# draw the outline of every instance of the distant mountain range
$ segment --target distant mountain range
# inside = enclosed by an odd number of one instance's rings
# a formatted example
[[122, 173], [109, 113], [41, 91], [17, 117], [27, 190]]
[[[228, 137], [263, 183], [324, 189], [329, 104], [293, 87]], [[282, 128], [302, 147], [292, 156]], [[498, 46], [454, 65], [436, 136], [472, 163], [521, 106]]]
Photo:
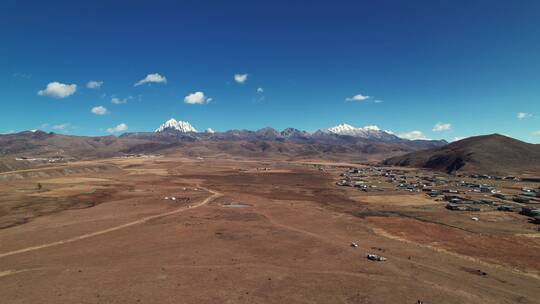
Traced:
[[358, 128], [345, 124], [326, 129], [320, 129], [312, 133], [292, 128], [287, 128], [281, 131], [268, 127], [254, 131], [248, 130], [233, 130], [218, 132], [208, 129], [204, 132], [199, 132], [188, 122], [171, 119], [160, 126], [153, 132], [138, 132], [126, 133], [119, 136], [103, 136], [93, 137], [64, 135], [39, 131], [27, 131], [11, 134], [0, 135], [0, 172], [20, 169], [34, 166], [40, 162], [24, 161], [28, 158], [90, 159], [135, 154], [162, 154], [179, 153], [189, 156], [205, 156], [228, 155], [234, 157], [251, 157], [295, 159], [325, 159], [338, 161], [369, 162], [378, 162], [384, 160], [383, 164], [388, 165], [420, 167], [450, 172], [507, 173], [540, 172], [540, 145], [529, 144], [501, 135], [492, 135], [473, 137], [449, 144], [443, 140], [407, 140], [373, 126]]
[[386, 165], [394, 165], [426, 168], [453, 173], [457, 172], [470, 173], [495, 174], [527, 174], [536, 175], [540, 173], [540, 144], [532, 144], [523, 142], [512, 138], [497, 134], [471, 137], [440, 147], [415, 152], [387, 159], [383, 163]]
[[154, 154], [181, 153], [192, 156], [225, 154], [236, 157], [277, 157], [291, 159], [327, 159], [349, 161], [377, 161], [392, 156], [401, 155], [409, 152], [443, 146], [448, 143], [443, 140], [411, 140], [403, 139], [374, 127], [357, 128], [344, 124], [328, 129], [321, 129], [312, 133], [288, 127], [281, 132], [269, 127], [254, 131], [248, 130], [231, 130], [223, 132], [215, 132], [211, 129], [199, 133], [189, 122], [170, 119], [157, 128], [154, 132], [138, 132], [126, 133], [119, 136], [101, 136], [95, 137], [73, 136], [37, 131], [28, 131], [11, 134], [0, 135], [0, 171], [7, 171], [33, 166], [27, 161], [13, 161], [17, 158], [37, 158], [49, 157], [71, 159], [88, 159], [135, 154]]
[[[205, 133], [214, 135], [210, 138], [223, 140], [232, 139], [287, 140], [304, 142], [309, 141], [320, 141], [342, 143], [346, 142], [371, 141], [375, 141], [401, 143], [409, 143], [419, 146], [432, 147], [447, 144], [445, 140], [410, 140], [401, 138], [388, 131], [381, 130], [376, 126], [366, 126], [362, 128], [358, 128], [347, 124], [340, 124], [334, 127], [324, 129], [320, 129], [312, 133], [292, 128], [287, 128], [280, 132], [272, 128], [268, 127], [256, 131], [242, 130], [232, 130], [224, 132], [215, 132], [211, 129], [207, 129]], [[153, 132], [161, 135], [165, 134], [167, 137], [201, 139], [208, 136], [201, 136], [198, 132], [189, 122], [176, 120], [172, 117]], [[146, 138], [153, 137], [152, 133], [144, 132], [122, 134], [125, 137]]]

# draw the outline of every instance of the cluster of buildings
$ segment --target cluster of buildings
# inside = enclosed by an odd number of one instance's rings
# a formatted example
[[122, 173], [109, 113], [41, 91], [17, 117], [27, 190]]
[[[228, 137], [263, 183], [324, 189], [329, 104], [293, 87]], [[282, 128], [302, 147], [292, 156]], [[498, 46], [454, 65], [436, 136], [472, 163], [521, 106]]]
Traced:
[[461, 180], [458, 185], [463, 188], [468, 188], [470, 192], [486, 193], [491, 194], [495, 194], [497, 191], [495, 187], [488, 184], [482, 183], [468, 182], [464, 180]]
[[124, 159], [141, 158], [152, 158], [161, 157], [161, 155], [150, 155], [144, 154], [140, 153], [142, 154], [127, 154], [120, 156], [114, 157], [112, 158], [119, 159]]
[[[356, 187], [364, 191], [376, 189], [379, 191], [384, 191], [379, 187], [373, 184], [374, 178], [378, 178], [379, 185], [383, 182], [387, 184], [394, 185], [397, 190], [411, 192], [424, 192], [433, 197], [440, 195], [444, 190], [436, 190], [435, 187], [442, 188], [449, 183], [445, 177], [435, 175], [431, 176], [409, 175], [410, 171], [391, 169], [376, 167], [368, 167], [364, 168], [350, 168], [346, 170], [341, 174], [341, 178], [336, 185], [345, 186]], [[449, 189], [445, 189], [446, 192], [455, 190]]]
[[447, 202], [446, 208], [453, 211], [478, 211], [491, 210], [490, 206], [494, 206], [496, 204], [494, 200], [486, 199], [475, 199], [467, 198], [456, 195], [446, 195], [442, 198]]
[[381, 173], [378, 168], [374, 167], [369, 167], [367, 168], [350, 168], [346, 170], [340, 175], [340, 180], [336, 184], [340, 186], [345, 186], [354, 187], [366, 192], [371, 190], [380, 191], [376, 185], [371, 184], [368, 180], [369, 177], [375, 175], [380, 175]]
[[376, 167], [350, 168], [343, 171], [336, 185], [354, 187], [362, 191], [392, 191], [392, 186], [397, 191], [422, 192], [438, 201], [445, 201], [447, 210], [458, 211], [484, 211], [495, 210], [511, 212], [518, 212], [523, 215], [530, 217], [532, 221], [540, 224], [540, 188], [536, 189], [523, 187], [518, 193], [504, 194], [494, 185], [502, 186], [501, 181], [516, 182], [522, 181], [514, 176], [494, 176], [486, 175], [448, 176], [433, 174], [424, 174], [413, 171], [399, 170]]
[[490, 175], [482, 174], [484, 175], [476, 174], [472, 174], [470, 175], [456, 175], [459, 177], [467, 177], [477, 179], [483, 179], [500, 180], [504, 180], [519, 181], [521, 180], [517, 177], [513, 176], [498, 176]]
[[62, 163], [68, 161], [68, 159], [62, 156], [55, 156], [47, 158], [37, 158], [21, 156], [14, 159], [17, 161], [24, 161], [33, 162], [52, 163]]
[[[520, 193], [515, 195], [507, 195], [497, 192], [486, 198], [472, 199], [455, 195], [445, 195], [444, 199], [447, 203], [446, 208], [450, 210], [459, 211], [474, 211], [495, 210], [507, 212], [517, 212], [530, 218], [530, 220], [534, 223], [540, 224], [540, 189], [532, 190], [533, 189], [522, 188]], [[482, 192], [486, 194], [491, 192]]]
[[[515, 212], [521, 212], [525, 208], [530, 208], [527, 206], [537, 204], [540, 208], [540, 189], [535, 190], [527, 188], [521, 188], [521, 192], [514, 195], [504, 194], [497, 190], [495, 186], [484, 184], [462, 181], [460, 181], [458, 185], [465, 188], [468, 188], [467, 192], [460, 193], [474, 193], [483, 194], [482, 196], [476, 195], [459, 196], [459, 191], [450, 195], [445, 195], [443, 199], [448, 202], [446, 207], [450, 210], [465, 211], [476, 211], [491, 210], [495, 209], [500, 211]], [[512, 177], [507, 179], [516, 181], [519, 179]], [[529, 212], [524, 212], [528, 214], [534, 214]], [[534, 207], [532, 210], [536, 210]]]

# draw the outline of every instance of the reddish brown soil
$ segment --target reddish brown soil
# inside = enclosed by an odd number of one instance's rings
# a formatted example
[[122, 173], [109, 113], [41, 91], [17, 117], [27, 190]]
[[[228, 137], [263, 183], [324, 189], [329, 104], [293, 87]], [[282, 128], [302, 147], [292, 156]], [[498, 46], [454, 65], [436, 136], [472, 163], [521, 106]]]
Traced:
[[[539, 303], [540, 279], [513, 268], [538, 269], [538, 241], [527, 238], [511, 239], [509, 233], [528, 233], [532, 225], [522, 222], [510, 225], [510, 231], [496, 230], [498, 222], [482, 222], [482, 234], [447, 228], [449, 224], [468, 230], [479, 229], [440, 208], [421, 205], [403, 206], [394, 203], [387, 205], [380, 199], [351, 198], [351, 190], [337, 187], [334, 183], [341, 169], [322, 172], [298, 163], [217, 159], [207, 158], [203, 161], [178, 156], [158, 159], [108, 160], [76, 164], [78, 168], [101, 166], [112, 168], [96, 172], [74, 171], [63, 176], [77, 179], [76, 188], [47, 180], [59, 177], [36, 172], [26, 178], [0, 183], [0, 196], [9, 199], [0, 201], [0, 221], [14, 214], [27, 220], [0, 231], [0, 291], [3, 303], [415, 303], [420, 299], [430, 303]], [[35, 188], [38, 182], [43, 183], [44, 193], [54, 191], [59, 207], [46, 213], [36, 211], [42, 196]], [[94, 201], [92, 208], [74, 209], [61, 202]], [[371, 262], [364, 257], [369, 251], [389, 258], [384, 262]], [[369, 217], [378, 212], [407, 218]], [[273, 167], [276, 172], [257, 172], [256, 167]], [[246, 204], [245, 208], [232, 208], [230, 204]], [[417, 223], [414, 216], [431, 221]], [[515, 263], [508, 256], [516, 255], [520, 261]], [[360, 246], [355, 249], [349, 245], [353, 240]], [[87, 187], [97, 187], [96, 192], [86, 191]], [[85, 193], [73, 194], [74, 189], [79, 189]], [[496, 252], [482, 255], [484, 249]], [[80, 194], [85, 199], [71, 200]], [[164, 200], [174, 195], [177, 200]], [[108, 193], [104, 198], [98, 190]]]
[[490, 261], [511, 266], [526, 272], [530, 272], [540, 274], [540, 262], [538, 248], [540, 248], [540, 239], [530, 238], [518, 236], [496, 236], [470, 232], [455, 228], [406, 218], [388, 217], [369, 217], [368, 221], [376, 226], [397, 237], [414, 242], [448, 250], [463, 255], [478, 258], [485, 261]]

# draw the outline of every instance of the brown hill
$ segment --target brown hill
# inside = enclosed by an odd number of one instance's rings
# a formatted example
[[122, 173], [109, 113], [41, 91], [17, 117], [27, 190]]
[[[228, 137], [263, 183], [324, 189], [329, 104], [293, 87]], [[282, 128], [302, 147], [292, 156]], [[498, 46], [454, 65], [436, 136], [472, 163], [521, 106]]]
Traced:
[[493, 134], [468, 138], [443, 146], [443, 147], [414, 152], [399, 156], [386, 159], [382, 164], [389, 165], [407, 166], [433, 169], [449, 173], [458, 172], [490, 174], [538, 174], [540, 171], [540, 145], [526, 143], [512, 138], [497, 134]]
[[[92, 159], [115, 156], [122, 150], [138, 144], [144, 143], [144, 141], [135, 139], [124, 139], [113, 136], [96, 137], [76, 136], [71, 136], [39, 131], [34, 132], [28, 131], [17, 133], [4, 135], [0, 135], [0, 172], [32, 168], [47, 163], [43, 161], [30, 161], [32, 159], [39, 158], [75, 160], [88, 159]], [[30, 160], [28, 161], [17, 161], [16, 158], [25, 158]]]
[[38, 166], [64, 161], [101, 158], [131, 154], [161, 154], [180, 153], [190, 156], [214, 156], [222, 154], [237, 157], [302, 159], [324, 159], [362, 162], [366, 161], [377, 162], [386, 158], [414, 151], [444, 145], [445, 141], [419, 141], [367, 139], [344, 136], [321, 134], [314, 136], [298, 131], [278, 132], [269, 128], [256, 131], [231, 131], [213, 134], [201, 133], [163, 132], [128, 133], [118, 137], [114, 136], [93, 137], [64, 135], [39, 131], [33, 132], [27, 131], [14, 134], [0, 135], [0, 172], [32, 168]]
[[18, 133], [3, 135], [0, 136], [0, 156], [13, 155], [31, 157], [50, 157], [61, 156], [69, 158], [93, 158], [106, 157], [115, 155], [118, 151], [134, 145], [145, 142], [144, 140], [119, 138], [115, 136], [102, 136], [98, 137], [74, 136], [38, 131], [33, 132], [28, 131]]

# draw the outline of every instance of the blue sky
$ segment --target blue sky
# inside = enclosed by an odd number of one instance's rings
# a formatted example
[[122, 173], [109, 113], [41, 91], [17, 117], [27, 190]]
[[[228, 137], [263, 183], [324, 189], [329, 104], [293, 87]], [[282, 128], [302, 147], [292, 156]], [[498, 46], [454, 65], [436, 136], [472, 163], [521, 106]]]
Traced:
[[[375, 125], [404, 136], [452, 139], [479, 134], [502, 133], [530, 142], [540, 143], [540, 1], [158, 1], [31, 1], [3, 0], [0, 4], [0, 133], [32, 129], [82, 135], [120, 134], [126, 126], [128, 131], [151, 131], [171, 117], [189, 122], [198, 129], [212, 128], [221, 131], [234, 128], [255, 129], [270, 126], [279, 129], [294, 127], [310, 131], [346, 122], [355, 126]], [[86, 88], [91, 80], [102, 83], [98, 88]], [[136, 83], [153, 74], [148, 82]], [[122, 103], [114, 105], [113, 98]]]

